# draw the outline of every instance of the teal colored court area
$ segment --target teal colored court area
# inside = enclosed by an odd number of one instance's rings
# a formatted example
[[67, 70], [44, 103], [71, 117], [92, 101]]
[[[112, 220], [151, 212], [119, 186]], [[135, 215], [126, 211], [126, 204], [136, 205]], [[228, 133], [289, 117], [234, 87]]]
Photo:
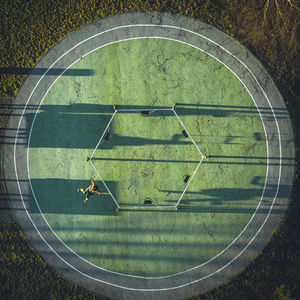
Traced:
[[[267, 153], [264, 129], [259, 113], [248, 92], [232, 72], [212, 57], [186, 44], [164, 39], [144, 38], [114, 43], [94, 51], [74, 64], [61, 76], [49, 90], [36, 115], [27, 115], [35, 120], [30, 134], [28, 163], [32, 189], [36, 200], [48, 224], [61, 240], [74, 252], [91, 263], [107, 270], [132, 275], [150, 277], [165, 276], [185, 271], [202, 264], [219, 254], [240, 234], [254, 214], [263, 192], [267, 166]], [[83, 202], [85, 196], [76, 189], [88, 187], [91, 179], [95, 179], [103, 194], [91, 196], [87, 204]], [[147, 198], [158, 206], [175, 206], [179, 200], [178, 209], [152, 207], [141, 209], [118, 210], [114, 198], [120, 206], [141, 206]], [[182, 132], [185, 128], [189, 136], [185, 138]], [[92, 162], [86, 160], [93, 155]], [[186, 174], [191, 177], [185, 182]], [[171, 109], [175, 104], [175, 114]], [[113, 105], [120, 111], [115, 112]]]

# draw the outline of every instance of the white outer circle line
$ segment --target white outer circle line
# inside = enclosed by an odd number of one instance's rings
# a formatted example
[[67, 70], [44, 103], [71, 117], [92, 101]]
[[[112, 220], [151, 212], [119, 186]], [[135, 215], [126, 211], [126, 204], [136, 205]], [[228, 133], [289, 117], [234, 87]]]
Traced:
[[[269, 104], [276, 122], [278, 132], [279, 136], [280, 154], [280, 169], [278, 182], [276, 194], [273, 201], [272, 205], [266, 218], [259, 230], [250, 242], [246, 246], [241, 253], [245, 251], [264, 225], [268, 218], [275, 202], [275, 200], [278, 194], [280, 181], [281, 171], [282, 160], [281, 143], [281, 138], [276, 116], [268, 98], [257, 80], [247, 66], [241, 61], [223, 47], [210, 40], [212, 42], [217, 45], [239, 61], [241, 63], [242, 63], [251, 74], [254, 78], [260, 87], [264, 94]], [[16, 146], [17, 138], [20, 128], [21, 122], [25, 112], [25, 110], [30, 100], [33, 93], [41, 80], [51, 67], [50, 67], [40, 79], [35, 87], [31, 93], [28, 99], [22, 114], [19, 124], [15, 140], [14, 155], [15, 171], [21, 198], [25, 209], [31, 221], [41, 237], [45, 242], [56, 254], [59, 257], [63, 260], [63, 258], [58, 255], [43, 238], [29, 215], [25, 205], [18, 177], [16, 162]], [[185, 29], [174, 26], [162, 25], [155, 25], [149, 24], [143, 25], [139, 24], [137, 25], [120, 26], [119, 28], [122, 28], [138, 26], [158, 26], [174, 28], [187, 31], [197, 35], [202, 36], [201, 35]], [[86, 41], [86, 39], [69, 50], [55, 62], [52, 66], [62, 57], [79, 45]], [[221, 270], [229, 265], [232, 261], [236, 259], [240, 254], [230, 262], [227, 265], [220, 269]], [[90, 275], [84, 274], [86, 276], [90, 278]], [[264, 192], [266, 185], [266, 181], [265, 180]], [[114, 284], [103, 282], [107, 284], [112, 285]], [[206, 52], [196, 47], [194, 47], [204, 52]], [[83, 274], [83, 273], [76, 269], [79, 273]], [[267, 155], [267, 160], [269, 160], [268, 153]], [[131, 288], [122, 287], [126, 289], [130, 289]], [[188, 270], [183, 272], [187, 272], [193, 269]], [[183, 43], [181, 40], [177, 42]], [[267, 170], [269, 164], [267, 162]], [[117, 28], [111, 29], [112, 30], [116, 30]], [[209, 39], [201, 36], [207, 40]], [[162, 39], [164, 37], [157, 37]], [[96, 281], [98, 279], [92, 278]], [[221, 63], [228, 68], [225, 64]], [[201, 278], [196, 281], [202, 280]], [[120, 40], [116, 42], [122, 42]], [[261, 117], [259, 109], [258, 111]], [[159, 277], [153, 277], [156, 279]], [[146, 291], [150, 291], [147, 288]], [[33, 125], [30, 129], [32, 130]], [[147, 38], [152, 38], [151, 36]], [[71, 266], [73, 269], [75, 267]], [[106, 32], [110, 31], [111, 30], [106, 31]], [[236, 76], [238, 79], [240, 78]], [[39, 106], [40, 107], [42, 101]], [[176, 275], [181, 273], [177, 273]], [[190, 284], [195, 282], [191, 282]], [[104, 32], [100, 33], [103, 34]], [[95, 51], [96, 49], [92, 50]], [[31, 136], [31, 130], [30, 133]], [[256, 105], [255, 101], [254, 102]], [[29, 147], [29, 142], [28, 145]], [[29, 181], [30, 183], [30, 178]], [[138, 289], [133, 289], [136, 290]]]
[[[225, 248], [218, 254], [214, 257], [204, 263], [185, 271], [180, 272], [166, 276], [156, 277], [146, 277], [131, 275], [126, 275], [127, 276], [135, 278], [144, 278], [151, 279], [166, 278], [174, 276], [188, 272], [205, 265], [209, 263], [213, 260], [219, 256], [229, 248], [240, 236], [246, 229], [251, 222], [255, 215], [261, 203], [265, 190], [268, 176], [265, 177], [265, 183], [261, 199], [254, 213], [250, 219], [248, 223], [238, 236]], [[152, 38], [163, 39], [170, 40], [188, 45], [201, 51], [212, 57], [218, 61], [231, 71], [240, 81], [251, 97], [253, 102], [256, 106], [260, 116], [262, 120], [261, 114], [252, 95], [241, 79], [237, 76], [235, 72], [230, 69], [230, 68], [217, 58], [200, 48], [182, 41], [163, 37], [149, 37]], [[137, 38], [132, 38], [111, 42], [96, 48], [89, 52], [85, 56], [92, 52], [109, 45], [124, 41], [140, 39], [145, 38], [150, 38], [148, 37], [139, 37]], [[71, 249], [66, 245], [65, 245], [68, 249], [79, 257], [86, 262], [102, 270], [105, 270], [114, 274], [125, 275], [124, 274], [104, 269], [89, 262], [77, 254]], [[268, 174], [269, 164], [269, 153], [267, 140], [266, 139], [267, 153], [267, 169], [266, 174]], [[45, 218], [46, 223], [56, 236], [57, 236], [48, 223]], [[266, 137], [266, 132], [265, 127], [263, 122], [262, 122], [265, 133]], [[79, 59], [70, 65], [71, 66], [76, 63]], [[54, 81], [56, 82], [58, 78]], [[54, 83], [50, 86], [52, 87]], [[49, 88], [47, 92], [51, 89]], [[36, 203], [38, 201], [35, 199]], [[63, 244], [65, 242], [61, 241]], [[31, 135], [31, 129], [30, 132]]]
[[[153, 38], [170, 40], [185, 44], [186, 44], [203, 52], [219, 61], [221, 63], [231, 71], [240, 81], [248, 92], [256, 106], [258, 110], [258, 108], [249, 90], [248, 89], [235, 73], [234, 71], [233, 71], [226, 65], [217, 58], [199, 48], [179, 40], [171, 39], [163, 37], [139, 37], [137, 38], [133, 38], [116, 41], [102, 46], [92, 50], [88, 54], [98, 49], [106, 46], [112, 44], [117, 43], [123, 41], [139, 39], [146, 38]], [[127, 275], [126, 276], [138, 278], [156, 279], [161, 278], [165, 278], [175, 276], [195, 269], [207, 264], [223, 253], [225, 251], [234, 243], [245, 230], [254, 217], [258, 208], [260, 205], [261, 201], [260, 201], [255, 212], [242, 232], [233, 240], [231, 244], [230, 244], [214, 257], [206, 262], [200, 265], [185, 271], [174, 274], [168, 275], [170, 276], [154, 277], [144, 277], [132, 275]], [[78, 255], [71, 249], [67, 246], [66, 247], [68, 248], [75, 254], [83, 260], [92, 265], [91, 263], [87, 261], [83, 258]], [[268, 143], [267, 145], [267, 171], [268, 169], [269, 164], [268, 151]], [[121, 273], [105, 270], [112, 273], [121, 275], [125, 275]], [[47, 224], [54, 234], [57, 236], [50, 226], [49, 225], [46, 220], [45, 220]], [[267, 177], [266, 177], [263, 195], [265, 190]], [[99, 269], [106, 270], [102, 268], [98, 266], [94, 265], [96, 268], [97, 266]], [[76, 63], [79, 59], [70, 65], [71, 66]], [[51, 86], [52, 87], [58, 78], [55, 81]], [[259, 109], [258, 111], [261, 117], [261, 115]], [[31, 136], [31, 132], [32, 128], [31, 126], [30, 134]], [[263, 126], [264, 128], [264, 124], [262, 121]], [[51, 89], [49, 88], [47, 92]], [[64, 244], [63, 240], [61, 242]], [[42, 213], [41, 211], [42, 216], [44, 217]], [[40, 107], [42, 101], [39, 106]], [[36, 199], [35, 200], [37, 203]], [[249, 246], [248, 244], [247, 247]], [[56, 254], [59, 256], [57, 253]]]

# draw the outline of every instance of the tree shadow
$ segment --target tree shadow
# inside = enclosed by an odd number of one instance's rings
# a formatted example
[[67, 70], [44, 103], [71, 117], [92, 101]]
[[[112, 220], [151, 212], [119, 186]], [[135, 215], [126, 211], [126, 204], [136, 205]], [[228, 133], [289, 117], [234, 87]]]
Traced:
[[[221, 164], [230, 165], [254, 165], [267, 166], [265, 165], [274, 166], [295, 166], [294, 158], [286, 157], [282, 157], [282, 159], [290, 163], [279, 163], [280, 157], [269, 157], [269, 161], [267, 164], [267, 157], [261, 156], [227, 156], [215, 155], [211, 155], [202, 161], [203, 165], [207, 164], [218, 165], [223, 165]], [[128, 161], [137, 162], [145, 162], [154, 163], [158, 162], [165, 163], [200, 163], [200, 157], [199, 160], [187, 160], [157, 159], [159, 160], [151, 159], [124, 158], [107, 158], [94, 156], [92, 160], [98, 161], [96, 160], [103, 161], [117, 161], [124, 162]], [[111, 147], [101, 145], [101, 149], [111, 149]]]
[[[91, 106], [88, 104], [73, 105], [71, 102], [69, 106], [49, 105], [41, 106], [39, 114], [35, 117], [35, 114], [26, 114], [26, 120], [28, 124], [31, 124], [35, 118], [35, 124], [30, 142], [30, 147], [38, 148], [42, 147], [51, 148], [91, 149], [94, 149], [101, 135], [105, 129], [113, 113], [112, 106], [100, 111], [98, 106]], [[31, 126], [27, 125], [29, 131]], [[30, 135], [28, 131], [28, 137]]]
[[228, 110], [234, 113], [250, 114], [257, 113], [258, 109], [262, 114], [267, 115], [273, 116], [273, 110], [276, 114], [276, 116], [280, 116], [282, 117], [289, 118], [288, 112], [285, 109], [281, 108], [272, 107], [272, 110], [268, 107], [245, 106], [229, 105], [216, 105], [210, 104], [188, 103], [182, 103], [178, 102], [180, 103], [176, 103], [176, 110], [181, 108], [183, 109], [187, 107], [190, 108], [192, 107], [202, 109], [206, 108], [207, 109], [215, 109], [219, 111], [223, 110], [224, 109]]
[[[185, 212], [196, 212], [219, 213], [254, 213], [257, 203], [253, 207], [253, 203], [249, 202], [252, 198], [260, 199], [263, 193], [263, 184], [258, 188], [219, 188], [207, 189], [199, 191], [186, 191], [185, 196], [181, 201], [178, 207], [178, 211]], [[276, 195], [277, 189], [277, 185], [268, 185], [264, 191], [264, 197], [268, 197], [272, 199]], [[283, 198], [290, 194], [291, 185], [281, 185], [276, 198]], [[285, 210], [285, 206], [276, 202], [271, 212], [273, 214], [282, 214]], [[164, 190], [161, 192], [165, 192], [170, 195], [174, 194], [178, 195], [182, 193], [182, 191], [176, 190]], [[257, 213], [269, 213], [269, 208], [261, 208]], [[170, 203], [170, 205], [174, 204], [179, 200], [172, 200], [170, 199], [165, 201]], [[188, 195], [193, 195], [193, 198], [187, 198]]]
[[152, 139], [139, 137], [120, 135], [114, 133], [110, 135], [112, 136], [111, 137], [108, 141], [103, 140], [100, 147], [102, 149], [112, 149], [119, 146], [139, 146], [160, 145], [191, 145], [192, 143], [191, 141], [183, 139], [180, 134], [174, 134], [172, 138], [173, 139], [168, 140], [162, 139]]
[[[52, 179], [31, 179], [31, 183], [39, 206], [42, 212], [46, 214], [67, 214], [90, 215], [108, 215], [113, 216], [117, 215], [117, 208], [111, 196], [107, 194], [98, 195], [96, 194], [90, 196], [88, 201], [84, 203], [85, 196], [83, 193], [76, 191], [80, 188], [86, 189], [91, 183], [89, 180]], [[117, 182], [109, 181], [105, 182], [112, 193], [115, 194], [116, 190]], [[108, 193], [102, 182], [96, 181], [100, 191], [104, 193]]]
[[[71, 104], [67, 106], [53, 105], [41, 105], [39, 114], [35, 117], [35, 113], [26, 113], [26, 119], [28, 131], [31, 126], [29, 125], [35, 120], [34, 134], [31, 135], [30, 147], [38, 148], [42, 147], [53, 148], [94, 149], [110, 120], [113, 114], [113, 107], [109, 105]], [[101, 146], [102, 149], [110, 149], [120, 146], [164, 145], [171, 144], [181, 145], [192, 144], [191, 140], [183, 139], [181, 133], [174, 134], [170, 140], [160, 139], [155, 139], [131, 136], [122, 136], [113, 132], [114, 122], [113, 120], [108, 131], [111, 133], [109, 139], [102, 139]], [[161, 116], [166, 117], [166, 112], [162, 112]], [[30, 132], [26, 134], [29, 136]]]
[[76, 69], [54, 68], [26, 68], [6, 67], [7, 68], [2, 67], [1, 69], [0, 67], [0, 75], [2, 74], [21, 75], [36, 75], [57, 76], [93, 76], [94, 74], [94, 70], [92, 69]]
[[[70, 102], [70, 105], [41, 105], [39, 112], [36, 116], [35, 110], [39, 107], [36, 105], [15, 105], [13, 104], [9, 106], [12, 113], [4, 113], [8, 115], [22, 116], [24, 108], [25, 110], [26, 125], [19, 129], [19, 133], [17, 143], [22, 144], [26, 144], [30, 135], [31, 126], [34, 119], [35, 124], [30, 146], [35, 147], [89, 149], [93, 149], [107, 125], [114, 111], [113, 106], [101, 104], [76, 103]], [[159, 144], [183, 144], [190, 143], [190, 141], [182, 139], [181, 131], [173, 135], [172, 139], [166, 140], [145, 139], [129, 135], [125, 136], [112, 135], [112, 139], [101, 146], [106, 149], [120, 145], [136, 145]], [[212, 110], [199, 105], [185, 104], [186, 107], [176, 107], [176, 112], [181, 116], [204, 115], [211, 115], [217, 117], [227, 117], [235, 111], [221, 109], [217, 106]], [[149, 110], [162, 109], [163, 107], [156, 106], [150, 107], [147, 106], [119, 105], [117, 109], [140, 109]], [[165, 111], [156, 111], [147, 118], [174, 117], [172, 114], [167, 115]], [[228, 144], [233, 144], [235, 138], [244, 138], [241, 136], [228, 136], [223, 143]], [[3, 136], [4, 141], [1, 143], [13, 143], [15, 136]], [[255, 140], [259, 141], [264, 139], [261, 133], [256, 132], [252, 135]], [[10, 128], [6, 129], [17, 132], [16, 128]], [[0, 105], [0, 108], [7, 108], [8, 105]], [[253, 109], [248, 111], [252, 113], [256, 111]], [[127, 114], [138, 112], [127, 112]]]

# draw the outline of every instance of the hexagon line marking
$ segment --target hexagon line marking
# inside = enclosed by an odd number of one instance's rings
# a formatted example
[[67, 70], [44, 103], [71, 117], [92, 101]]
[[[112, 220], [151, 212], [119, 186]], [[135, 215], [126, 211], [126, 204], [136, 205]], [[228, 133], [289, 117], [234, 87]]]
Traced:
[[205, 159], [205, 157], [202, 152], [201, 152], [199, 148], [192, 137], [189, 133], [187, 129], [181, 120], [176, 112], [174, 107], [173, 106], [172, 110], [175, 115], [184, 129], [185, 129], [189, 137], [192, 141], [196, 147], [197, 149], [200, 153], [202, 157], [202, 158], [201, 162], [203, 159], [204, 157]]
[[100, 174], [97, 169], [94, 165], [92, 161], [93, 160], [89, 160], [89, 161], [99, 177], [103, 183], [105, 187], [114, 201], [118, 208], [119, 210], [120, 208], [120, 207], [118, 203], [108, 187]]
[[[116, 105], [113, 105], [114, 112], [112, 116], [102, 134], [91, 156], [87, 159], [91, 164], [97, 175], [95, 179], [99, 177], [108, 192], [104, 194], [109, 194], [112, 198], [116, 205], [118, 210], [135, 209], [150, 209], [157, 208], [155, 209], [166, 208], [174, 208], [177, 210], [180, 203], [189, 186], [197, 172], [202, 162], [205, 157], [197, 145], [189, 132], [176, 112], [175, 109], [176, 104], [170, 108], [163, 108], [151, 109], [147, 108], [139, 109], [118, 109]], [[144, 111], [148, 111], [152, 113], [158, 111], [172, 111], [181, 125], [184, 129], [201, 156], [201, 160], [194, 171], [179, 199], [175, 205], [157, 205], [157, 204], [149, 206], [147, 205], [124, 205], [120, 206], [110, 190], [106, 184], [103, 178], [93, 162], [93, 157], [100, 144], [104, 137], [111, 123], [115, 117], [118, 112], [141, 112]]]
[[104, 137], [105, 134], [109, 127], [117, 112], [116, 110], [115, 110], [108, 124], [99, 140], [90, 158], [89, 159], [89, 160], [92, 159], [93, 156], [95, 152], [99, 146], [101, 142]]
[[173, 107], [172, 110], [175, 115], [179, 121], [182, 126], [185, 130], [189, 137], [192, 141], [201, 155], [201, 159], [191, 178], [186, 186], [177, 203], [176, 204], [176, 209], [177, 207], [181, 201], [190, 184], [198, 170], [202, 162], [205, 157], [202, 152], [201, 152], [199, 148], [185, 126], [182, 121], [179, 117], [175, 110], [175, 107]]
[[[137, 111], [144, 111], [148, 109], [146, 108], [142, 109], [117, 109], [118, 112], [122, 112]], [[151, 112], [160, 111], [170, 111], [173, 109], [171, 108], [158, 108], [160, 109], [155, 109], [151, 110]]]

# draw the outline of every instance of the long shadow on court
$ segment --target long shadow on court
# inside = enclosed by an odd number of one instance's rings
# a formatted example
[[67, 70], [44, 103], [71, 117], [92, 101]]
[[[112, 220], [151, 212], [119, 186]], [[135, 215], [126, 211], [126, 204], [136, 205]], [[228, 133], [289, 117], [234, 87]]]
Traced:
[[0, 74], [4, 74], [9, 75], [9, 74], [16, 75], [37, 75], [56, 76], [93, 76], [95, 70], [91, 69], [76, 69], [54, 68], [21, 68], [11, 67], [7, 67], [5, 68], [0, 68]]
[[[259, 165], [280, 166], [278, 165], [285, 166], [295, 166], [294, 158], [281, 158], [286, 161], [290, 161], [290, 163], [280, 163], [280, 157], [273, 157], [269, 158], [269, 162], [266, 161], [267, 158], [262, 156], [230, 156], [212, 155], [203, 160], [201, 164], [210, 164], [217, 165], [221, 164], [230, 165]], [[159, 160], [128, 158], [109, 158], [93, 157], [93, 160], [108, 161], [118, 161], [122, 162], [126, 161], [139, 162], [147, 162], [151, 163], [155, 162], [170, 163], [170, 164], [177, 163], [199, 163], [199, 160]], [[102, 144], [100, 148], [107, 149], [110, 148]]]
[[[35, 120], [35, 124], [30, 145], [32, 147], [66, 148], [93, 149], [107, 125], [114, 111], [112, 105], [90, 104], [81, 104], [71, 103], [68, 105], [41, 105], [40, 111]], [[235, 115], [239, 117], [246, 114], [257, 114], [256, 110], [252, 108], [245, 111], [242, 106], [240, 110], [221, 109], [223, 107], [208, 108], [204, 106], [199, 108], [198, 106], [176, 107], [176, 111], [180, 116], [199, 115], [211, 115], [215, 117], [225, 117]], [[130, 135], [126, 136], [119, 136], [115, 135], [115, 139], [109, 143], [103, 144], [104, 148], [108, 149], [117, 145], [136, 145], [159, 144], [182, 144], [189, 141], [182, 141], [180, 137], [180, 131], [170, 140], [160, 140], [144, 139]], [[21, 128], [23, 136], [29, 136], [31, 125], [35, 117], [35, 113], [30, 112], [37, 107], [27, 107], [25, 115], [27, 120], [27, 133], [24, 132], [24, 128]], [[118, 109], [141, 109], [150, 110], [163, 108], [156, 106], [151, 107], [143, 106], [127, 106], [123, 105]], [[157, 111], [149, 116], [150, 118], [163, 117], [169, 116], [163, 111]], [[16, 107], [15, 113], [22, 115], [22, 107]], [[257, 141], [263, 138], [257, 133], [254, 137]], [[280, 111], [277, 113], [284, 113]]]
[[217, 117], [229, 116], [244, 117], [248, 115], [254, 115], [258, 116], [258, 109], [266, 120], [274, 120], [274, 112], [277, 119], [286, 119], [290, 117], [285, 109], [273, 107], [271, 110], [269, 107], [243, 106], [227, 105], [198, 104], [194, 103], [177, 103], [176, 111], [179, 111], [183, 115], [187, 114], [190, 110], [194, 111], [195, 110], [200, 112], [204, 112], [204, 114], [211, 115]]
[[[51, 148], [62, 148], [85, 149], [89, 149], [93, 150], [111, 119], [113, 112], [112, 106], [81, 104], [70, 104], [69, 106], [49, 105], [41, 106], [40, 111], [36, 118], [34, 114], [30, 113], [26, 114], [26, 118], [28, 125], [28, 130], [30, 130], [30, 124], [35, 120], [35, 124], [30, 142], [30, 147], [38, 148], [42, 147]], [[113, 121], [108, 131], [112, 134], [108, 140], [103, 139], [101, 145], [101, 149], [111, 149], [118, 146], [158, 145], [171, 144], [184, 145], [193, 143], [182, 138], [180, 132], [173, 135], [172, 139], [168, 140], [162, 139], [154, 139], [131, 136], [121, 136], [113, 132]], [[166, 116], [165, 111], [163, 116]], [[28, 132], [27, 136], [31, 135]]]
[[[178, 208], [178, 212], [192, 212], [215, 213], [254, 213], [257, 204], [252, 203], [250, 199], [258, 198], [259, 200], [263, 193], [263, 187], [261, 184], [260, 188], [223, 188], [205, 189], [197, 192], [187, 191]], [[277, 189], [277, 185], [268, 185], [264, 192], [264, 196], [272, 199], [276, 196]], [[276, 197], [279, 198], [283, 198], [290, 193], [291, 187], [290, 185], [281, 185], [278, 193]], [[279, 203], [275, 203], [271, 213], [274, 214], [282, 214], [285, 210], [285, 206], [283, 207]], [[171, 197], [175, 195], [180, 195], [183, 191], [175, 190], [165, 190], [161, 192], [167, 192]], [[264, 207], [259, 210], [258, 213], [269, 213], [269, 206], [265, 208], [265, 203], [263, 203]], [[171, 200], [165, 200], [174, 205], [178, 200]], [[188, 198], [191, 194], [194, 198]]]
[[[36, 118], [34, 127], [30, 142], [30, 147], [39, 148], [39, 147], [54, 148], [90, 149], [93, 149], [96, 145], [102, 133], [106, 127], [113, 113], [112, 106], [106, 110], [91, 109], [89, 105], [74, 105], [70, 104], [69, 106], [49, 105], [41, 106], [40, 111]], [[27, 123], [31, 124], [36, 114], [26, 114]]]
[[189, 140], [184, 140], [180, 134], [174, 134], [170, 140], [162, 139], [153, 139], [131, 136], [123, 136], [116, 134], [112, 133], [109, 140], [103, 140], [100, 147], [102, 149], [112, 149], [119, 146], [138, 146], [159, 145], [190, 145], [193, 143]]
[[[92, 195], [86, 203], [84, 203], [85, 195], [82, 193], [77, 191], [79, 187], [85, 189], [92, 183], [87, 180], [52, 179], [32, 179], [31, 181], [35, 196], [42, 212], [49, 214], [68, 214], [91, 215], [110, 215], [112, 216], [117, 214], [116, 206], [111, 196], [107, 194], [97, 195]], [[107, 181], [105, 182], [112, 193], [115, 194], [117, 182]], [[106, 193], [106, 190], [101, 181], [96, 181], [96, 183], [99, 187], [100, 191]]]
[[[114, 111], [112, 105], [93, 104], [83, 103], [79, 104], [70, 102], [70, 105], [41, 105], [40, 111], [35, 120], [35, 124], [30, 146], [35, 147], [92, 149], [99, 139], [99, 137], [105, 128], [111, 117]], [[181, 116], [210, 115], [216, 117], [223, 117], [232, 116], [241, 117], [248, 114], [250, 115], [257, 114], [256, 108], [250, 107], [185, 104], [183, 103], [176, 108], [177, 113]], [[37, 105], [30, 105], [0, 104], [0, 108], [5, 116], [15, 115], [20, 116], [24, 113], [27, 124], [19, 129], [17, 140], [15, 140], [15, 133], [18, 128], [7, 128], [12, 134], [7, 136], [3, 136], [4, 141], [1, 143], [8, 143], [27, 144], [30, 133], [32, 123], [35, 117], [35, 112], [38, 107]], [[129, 145], [166, 144], [180, 144], [189, 142], [187, 141], [182, 141], [179, 133], [174, 135], [172, 139], [168, 141], [162, 140], [142, 139], [132, 136], [115, 136], [115, 142], [111, 141], [111, 145], [117, 146], [117, 138], [121, 146], [124, 143]], [[157, 106], [150, 107], [146, 106], [120, 105], [118, 109], [142, 109], [147, 110], [160, 109], [163, 107]], [[167, 116], [164, 111], [157, 111], [149, 116], [152, 118]], [[276, 115], [285, 116], [286, 112], [275, 108]], [[260, 133], [254, 133], [256, 141], [263, 138]], [[109, 143], [105, 143], [102, 147], [110, 149]], [[230, 139], [236, 137], [227, 137], [227, 143], [231, 143]], [[264, 109], [264, 114], [270, 114], [269, 110]]]

